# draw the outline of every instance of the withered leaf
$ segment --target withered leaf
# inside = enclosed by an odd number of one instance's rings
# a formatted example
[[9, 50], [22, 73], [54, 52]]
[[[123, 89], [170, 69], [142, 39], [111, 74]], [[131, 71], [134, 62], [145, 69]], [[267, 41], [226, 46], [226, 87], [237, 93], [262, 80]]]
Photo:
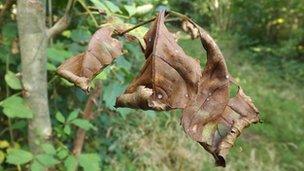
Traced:
[[88, 90], [89, 86], [89, 81], [104, 68], [108, 65], [111, 64], [114, 59], [115, 58], [122, 54], [122, 44], [116, 39], [111, 37], [114, 30], [113, 28], [108, 26], [100, 29], [95, 32], [90, 41], [87, 50], [83, 53], [82, 53], [70, 58], [60, 65], [57, 71], [58, 74], [72, 82], [84, 90]]
[[191, 36], [192, 39], [194, 39], [199, 37], [199, 32], [197, 28], [190, 22], [187, 20], [183, 20], [182, 23], [182, 28], [185, 32], [189, 32]]
[[166, 13], [165, 11], [161, 11], [144, 37], [146, 44], [145, 54], [146, 60], [144, 65], [141, 70], [140, 75], [135, 78], [128, 87], [124, 94], [117, 98], [116, 107], [128, 107], [145, 109], [166, 110], [185, 107], [189, 99], [197, 93], [197, 85], [201, 75], [201, 71], [199, 62], [187, 56], [182, 49], [176, 42], [173, 35], [169, 32], [164, 23]]
[[213, 39], [206, 31], [199, 27], [198, 29], [202, 43], [207, 52], [207, 62], [200, 81], [197, 94], [183, 111], [181, 123], [186, 133], [194, 140], [200, 144], [209, 152], [213, 155], [216, 161], [216, 165], [221, 166], [225, 166], [225, 157], [239, 135], [246, 126], [259, 120], [258, 111], [251, 101], [249, 97], [245, 95], [242, 89], [240, 87], [236, 97], [229, 99], [229, 90], [230, 80], [229, 75], [224, 58], [219, 48]]

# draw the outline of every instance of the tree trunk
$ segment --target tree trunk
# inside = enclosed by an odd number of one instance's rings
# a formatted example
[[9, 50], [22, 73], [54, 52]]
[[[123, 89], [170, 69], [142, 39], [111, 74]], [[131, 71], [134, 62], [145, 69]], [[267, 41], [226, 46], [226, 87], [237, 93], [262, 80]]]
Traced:
[[41, 144], [45, 143], [49, 140], [52, 131], [49, 113], [47, 90], [47, 72], [46, 67], [47, 58], [46, 53], [47, 43], [45, 7], [45, 0], [17, 0], [17, 16], [19, 36], [20, 40], [21, 58], [22, 80], [24, 92], [24, 96], [27, 102], [34, 114], [33, 118], [29, 121], [28, 132], [28, 137], [30, 148], [33, 153], [37, 153], [41, 151]]

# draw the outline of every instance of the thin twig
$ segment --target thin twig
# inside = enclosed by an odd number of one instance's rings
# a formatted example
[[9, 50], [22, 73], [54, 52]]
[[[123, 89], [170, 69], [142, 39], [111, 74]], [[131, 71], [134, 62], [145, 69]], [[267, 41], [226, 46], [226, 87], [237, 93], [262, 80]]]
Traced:
[[97, 21], [93, 15], [92, 12], [86, 5], [83, 1], [80, 0], [78, 1], [81, 5], [88, 13], [92, 19], [94, 23], [94, 24], [97, 28], [99, 25]]
[[[96, 104], [96, 102], [101, 95], [102, 83], [97, 81], [96, 86], [90, 93], [90, 95], [88, 99], [83, 113], [82, 114], [82, 118], [87, 120], [91, 120], [94, 119], [93, 109]], [[72, 153], [77, 156], [80, 155], [83, 147], [86, 132], [82, 128], [78, 128], [74, 141], [74, 145], [73, 148]]]
[[[48, 0], [48, 26], [50, 29], [53, 25], [53, 21], [52, 6], [52, 0]], [[50, 39], [50, 45], [54, 44], [53, 43], [53, 39], [51, 37]]]
[[[8, 117], [8, 123], [10, 138], [11, 143], [14, 144], [14, 136], [12, 126], [12, 122], [10, 117]], [[9, 56], [7, 54], [6, 59], [6, 73], [10, 72], [9, 71], [9, 62], [10, 64], [9, 60]], [[9, 88], [7, 83], [6, 85], [6, 97], [9, 97], [10, 93]]]
[[123, 35], [141, 26], [151, 22], [155, 20], [157, 18], [155, 17], [154, 17], [150, 19], [139, 23], [136, 25], [130, 28], [118, 33], [117, 35]]
[[[141, 26], [149, 23], [155, 20], [157, 18], [155, 17], [154, 17], [150, 19], [139, 23], [132, 27], [121, 32], [120, 32], [116, 34], [120, 36], [125, 34]], [[178, 16], [179, 18], [178, 18], [167, 19], [166, 22], [169, 22], [179, 20], [179, 19], [180, 17], [180, 16]]]
[[71, 18], [71, 12], [73, 7], [76, 0], [69, 0], [67, 4], [64, 16], [59, 19], [52, 27], [47, 30], [47, 35], [49, 39], [62, 32], [67, 28], [70, 22]]

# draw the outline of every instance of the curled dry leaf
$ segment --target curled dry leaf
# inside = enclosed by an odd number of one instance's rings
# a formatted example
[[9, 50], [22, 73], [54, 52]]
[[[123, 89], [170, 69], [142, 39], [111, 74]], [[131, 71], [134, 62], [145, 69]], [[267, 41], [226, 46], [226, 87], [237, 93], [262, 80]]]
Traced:
[[259, 121], [258, 111], [253, 104], [248, 96], [246, 96], [240, 87], [236, 97], [229, 99], [229, 86], [230, 82], [229, 75], [224, 58], [219, 48], [213, 39], [206, 31], [199, 27], [198, 29], [202, 43], [207, 52], [207, 63], [200, 80], [197, 94], [183, 111], [181, 123], [185, 131], [191, 138], [199, 143], [209, 152], [213, 155], [216, 161], [216, 165], [221, 166], [225, 166], [225, 157], [239, 135], [243, 129], [251, 123]]
[[[230, 85], [233, 80], [230, 76], [223, 56], [219, 48], [213, 39], [206, 31], [190, 20], [184, 21], [183, 25], [184, 31], [190, 31], [193, 38], [199, 36], [203, 46], [207, 52], [207, 63], [202, 73], [199, 62], [187, 56], [182, 49], [176, 42], [173, 35], [167, 29], [164, 23], [166, 15], [166, 11], [161, 11], [144, 37], [145, 45], [144, 51], [146, 60], [144, 65], [139, 75], [130, 84], [124, 94], [117, 98], [116, 107], [125, 107], [160, 110], [178, 109], [183, 109], [181, 123], [186, 133], [194, 140], [204, 147], [207, 151], [213, 155], [218, 166], [225, 166], [225, 157], [237, 138], [244, 128], [259, 121], [259, 113], [249, 97], [243, 91], [240, 87], [236, 96], [231, 98], [229, 96], [229, 89]], [[89, 44], [88, 50], [67, 60], [59, 67], [58, 72], [60, 75], [70, 80], [83, 89], [87, 90], [89, 80], [122, 53], [122, 46], [119, 41], [111, 37], [114, 28], [108, 27], [104, 27], [96, 32], [93, 36]]]
[[187, 20], [183, 20], [182, 23], [182, 28], [185, 32], [189, 32], [191, 36], [192, 39], [198, 38], [199, 36], [199, 32], [197, 28], [198, 27], [195, 27], [192, 23]]
[[84, 90], [88, 90], [89, 86], [89, 81], [96, 75], [104, 68], [108, 65], [111, 64], [114, 59], [115, 58], [122, 54], [122, 45], [117, 39], [110, 37], [113, 33], [114, 29], [108, 26], [100, 29], [95, 32], [90, 41], [87, 49], [85, 52], [72, 57], [67, 60], [61, 65], [59, 67], [57, 71], [58, 74], [72, 82]]
[[[176, 42], [173, 35], [167, 29], [164, 23], [166, 13], [165, 11], [161, 11], [144, 37], [146, 44], [145, 54], [146, 60], [139, 76], [134, 79], [128, 87], [124, 94], [117, 98], [116, 107], [127, 107], [160, 110], [165, 110], [177, 108], [184, 108], [186, 105], [189, 99], [197, 93], [197, 85], [201, 75], [201, 71], [199, 62], [187, 56], [182, 49]], [[149, 96], [147, 92], [152, 92]]]

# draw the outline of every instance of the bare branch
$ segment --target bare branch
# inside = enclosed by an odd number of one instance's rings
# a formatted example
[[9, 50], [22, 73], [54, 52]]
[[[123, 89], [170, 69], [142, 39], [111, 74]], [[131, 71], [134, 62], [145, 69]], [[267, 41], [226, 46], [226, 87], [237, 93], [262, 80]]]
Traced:
[[[95, 88], [91, 92], [86, 104], [84, 111], [82, 114], [82, 118], [87, 120], [91, 120], [94, 119], [93, 109], [98, 98], [101, 96], [101, 92], [102, 86], [101, 82], [97, 82], [97, 84]], [[81, 154], [85, 137], [85, 130], [81, 129], [83, 128], [78, 128], [74, 141], [73, 151], [72, 149], [73, 154], [77, 156], [77, 155]]]
[[68, 26], [70, 22], [71, 18], [71, 14], [72, 8], [73, 7], [76, 0], [69, 0], [67, 4], [64, 16], [57, 21], [52, 27], [47, 30], [47, 35], [49, 39], [64, 31]]
[[5, 4], [4, 4], [3, 8], [0, 12], [0, 27], [2, 25], [4, 18], [6, 12], [10, 10], [13, 5], [16, 1], [17, 0], [6, 0]]

